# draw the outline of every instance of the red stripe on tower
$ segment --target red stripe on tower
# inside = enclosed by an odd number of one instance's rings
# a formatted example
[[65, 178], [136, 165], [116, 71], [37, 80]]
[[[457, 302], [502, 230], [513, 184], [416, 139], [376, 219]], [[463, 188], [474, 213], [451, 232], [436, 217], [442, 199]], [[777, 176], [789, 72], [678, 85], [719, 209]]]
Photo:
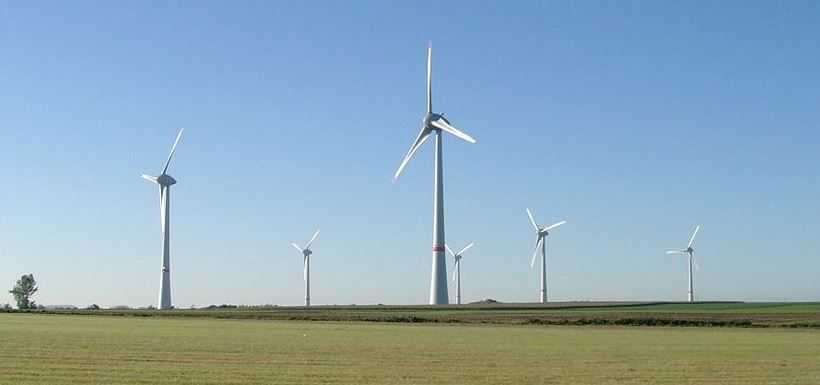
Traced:
[[438, 245], [434, 245], [433, 247], [433, 251], [436, 252], [444, 252], [445, 250], [444, 246]]

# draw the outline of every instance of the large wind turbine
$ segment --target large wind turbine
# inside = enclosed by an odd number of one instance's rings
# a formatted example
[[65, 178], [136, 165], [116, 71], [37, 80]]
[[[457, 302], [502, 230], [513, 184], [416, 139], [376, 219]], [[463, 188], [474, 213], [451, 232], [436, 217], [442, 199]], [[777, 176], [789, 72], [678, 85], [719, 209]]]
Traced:
[[526, 211], [530, 220], [536, 231], [537, 239], [535, 244], [535, 248], [531, 264], [531, 268], [533, 267], [540, 247], [542, 256], [541, 263], [541, 276], [540, 299], [541, 303], [547, 303], [546, 275], [546, 250], [545, 248], [546, 238], [549, 234], [549, 231], [568, 223], [565, 221], [561, 221], [546, 227], [542, 228], [539, 227], [536, 221], [528, 208], [527, 207]]
[[692, 272], [693, 266], [699, 271], [701, 271], [695, 260], [693, 254], [694, 250], [692, 247], [695, 238], [701, 226], [697, 225], [690, 239], [686, 249], [678, 250], [670, 250], [665, 253], [670, 254], [688, 254], [688, 302], [693, 302], [694, 301]]
[[310, 262], [310, 255], [314, 253], [310, 249], [310, 247], [320, 233], [320, 229], [317, 229], [304, 248], [302, 248], [293, 241], [292, 246], [302, 253], [303, 257], [304, 270], [305, 292], [305, 306], [310, 306], [310, 270], [309, 266]]
[[460, 265], [460, 261], [462, 258], [464, 253], [472, 247], [475, 243], [471, 243], [455, 254], [445, 243], [446, 250], [453, 256], [454, 260], [454, 276], [453, 278], [456, 283], [456, 302], [459, 306], [461, 303], [461, 296]]
[[434, 113], [432, 108], [431, 61], [432, 44], [428, 44], [427, 53], [427, 112], [423, 120], [423, 125], [415, 141], [410, 148], [397, 170], [393, 178], [394, 184], [414, 154], [431, 134], [435, 135], [434, 179], [433, 230], [433, 257], [429, 304], [448, 304], [448, 297], [446, 273], [444, 216], [442, 161], [442, 131], [446, 132], [471, 143], [476, 143], [473, 138], [452, 126], [449, 121], [440, 114]]
[[158, 309], [172, 309], [170, 279], [170, 207], [170, 187], [178, 182], [174, 178], [167, 174], [169, 166], [184, 129], [180, 129], [161, 174], [158, 176], [153, 176], [142, 174], [141, 177], [159, 186], [160, 198], [160, 209], [161, 229], [163, 237], [162, 244], [162, 260], [160, 290], [158, 302]]

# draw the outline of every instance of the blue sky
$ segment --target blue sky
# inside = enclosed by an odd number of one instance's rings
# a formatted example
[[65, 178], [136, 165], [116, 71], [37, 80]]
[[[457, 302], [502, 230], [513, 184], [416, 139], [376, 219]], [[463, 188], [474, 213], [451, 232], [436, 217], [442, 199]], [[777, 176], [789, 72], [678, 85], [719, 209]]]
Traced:
[[[666, 249], [683, 247], [696, 224], [703, 226], [695, 252], [703, 272], [694, 278], [698, 300], [820, 301], [820, 170], [820, 107], [820, 5], [816, 2], [703, 1], [545, 2], [80, 2], [0, 2], [0, 174], [5, 175], [0, 220], [0, 284], [10, 287], [20, 275], [33, 272], [41, 287], [34, 300], [46, 304], [155, 305], [160, 267], [158, 192], [138, 174], [159, 172], [179, 127], [187, 128], [169, 173], [180, 182], [172, 190], [172, 294], [175, 307], [226, 303], [295, 305], [303, 301], [301, 259], [289, 242], [304, 243], [317, 227], [322, 228], [311, 267], [313, 304], [426, 303], [429, 289], [432, 206], [432, 145], [420, 149], [396, 185], [389, 180], [420, 128], [424, 109], [425, 45], [433, 40], [434, 109], [479, 141], [474, 146], [448, 136], [444, 143], [446, 236], [453, 247], [477, 242], [462, 262], [464, 300], [537, 301], [540, 274], [529, 266], [534, 236], [523, 209], [530, 207], [540, 222], [569, 221], [548, 242], [548, 286], [552, 300], [685, 300], [687, 263], [683, 257], [664, 255]], [[0, 302], [14, 302], [5, 289]]]

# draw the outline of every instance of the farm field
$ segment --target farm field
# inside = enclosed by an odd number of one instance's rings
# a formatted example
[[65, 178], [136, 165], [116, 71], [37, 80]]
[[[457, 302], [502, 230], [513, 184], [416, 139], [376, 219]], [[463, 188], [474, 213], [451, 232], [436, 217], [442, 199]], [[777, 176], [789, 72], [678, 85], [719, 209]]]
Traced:
[[654, 383], [685, 384], [815, 384], [820, 382], [820, 330], [816, 328], [759, 328], [576, 326], [434, 323], [322, 322], [215, 318], [211, 317], [128, 317], [45, 314], [0, 313], [0, 383], [5, 384], [432, 384]]
[[60, 314], [131, 316], [145, 317], [192, 317], [305, 321], [351, 321], [417, 323], [469, 323], [562, 325], [669, 326], [786, 327], [805, 327], [820, 328], [820, 303], [753, 303], [731, 302], [693, 303], [656, 303], [568, 302], [564, 303], [532, 304], [523, 303], [505, 304], [498, 303], [451, 306], [338, 306], [227, 308], [177, 309], [172, 311], [138, 310], [40, 310], [36, 312]]

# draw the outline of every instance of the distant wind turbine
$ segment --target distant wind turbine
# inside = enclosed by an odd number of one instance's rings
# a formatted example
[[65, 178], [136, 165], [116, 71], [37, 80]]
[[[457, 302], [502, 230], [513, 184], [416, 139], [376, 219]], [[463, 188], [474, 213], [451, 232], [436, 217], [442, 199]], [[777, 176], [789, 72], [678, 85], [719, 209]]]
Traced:
[[303, 257], [304, 270], [305, 292], [305, 306], [310, 306], [310, 255], [314, 253], [309, 248], [319, 235], [320, 231], [321, 230], [317, 229], [304, 248], [301, 247], [293, 241], [292, 246], [302, 253]]
[[447, 251], [453, 256], [454, 260], [454, 276], [453, 278], [456, 283], [456, 302], [459, 306], [461, 303], [461, 286], [460, 261], [462, 258], [464, 253], [472, 247], [473, 247], [474, 243], [470, 243], [457, 253], [455, 253], [445, 244]]
[[692, 271], [693, 265], [700, 274], [701, 269], [697, 264], [693, 255], [694, 250], [692, 246], [700, 227], [701, 226], [697, 225], [690, 239], [686, 249], [676, 250], [670, 250], [665, 253], [670, 254], [688, 254], [688, 302], [694, 302], [693, 283]]
[[541, 303], [547, 303], [546, 271], [546, 249], [545, 245], [547, 236], [549, 235], [549, 231], [568, 223], [565, 221], [561, 221], [546, 227], [540, 228], [529, 209], [527, 207], [526, 211], [530, 220], [536, 231], [537, 235], [533, 257], [531, 263], [531, 268], [533, 267], [540, 247], [542, 256], [541, 265], [541, 277], [540, 300]]
[[445, 250], [444, 213], [443, 190], [442, 161], [442, 131], [446, 132], [471, 143], [476, 143], [473, 138], [452, 126], [449, 121], [441, 114], [433, 113], [432, 102], [431, 78], [432, 74], [431, 61], [432, 44], [428, 44], [427, 55], [427, 112], [423, 120], [423, 127], [398, 168], [393, 178], [394, 184], [414, 154], [431, 134], [435, 134], [434, 188], [433, 248], [433, 256], [429, 304], [448, 304], [447, 278]]
[[162, 244], [162, 260], [160, 290], [158, 304], [158, 309], [172, 309], [170, 279], [170, 187], [178, 182], [167, 173], [171, 161], [184, 130], [180, 129], [161, 174], [155, 177], [150, 175], [142, 174], [142, 178], [158, 185], [160, 194], [160, 203], [161, 229], [163, 237]]

